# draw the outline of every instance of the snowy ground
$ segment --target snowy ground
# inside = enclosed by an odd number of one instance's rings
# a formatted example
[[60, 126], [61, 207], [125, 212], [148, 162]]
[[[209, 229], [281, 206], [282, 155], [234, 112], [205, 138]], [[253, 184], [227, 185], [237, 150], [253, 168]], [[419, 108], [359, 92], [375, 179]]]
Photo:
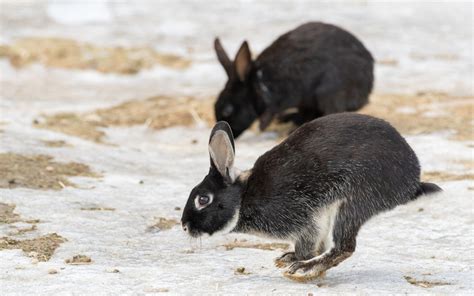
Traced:
[[[143, 126], [106, 129], [109, 145], [98, 144], [51, 131], [34, 128], [31, 123], [41, 113], [90, 110], [132, 99], [142, 99], [159, 94], [215, 95], [225, 80], [224, 73], [215, 60], [211, 45], [214, 36], [219, 35], [230, 53], [234, 53], [243, 38], [248, 39], [254, 52], [258, 53], [278, 35], [307, 20], [321, 20], [342, 25], [360, 37], [378, 60], [397, 60], [397, 66], [382, 63], [377, 66], [375, 91], [379, 93], [413, 93], [419, 91], [439, 91], [459, 95], [473, 95], [472, 4], [442, 4], [430, 2], [419, 4], [375, 4], [369, 1], [354, 1], [342, 4], [303, 2], [210, 2], [149, 1], [130, 4], [99, 1], [48, 1], [35, 2], [1, 1], [0, 6], [0, 43], [6, 43], [24, 36], [57, 36], [106, 45], [142, 45], [183, 55], [193, 60], [193, 65], [185, 71], [172, 70], [159, 66], [132, 76], [107, 75], [89, 71], [52, 69], [36, 64], [20, 70], [13, 68], [5, 59], [0, 61], [0, 128], [0, 153], [47, 154], [59, 161], [75, 161], [90, 165], [92, 169], [103, 174], [102, 178], [72, 178], [79, 188], [68, 187], [60, 191], [45, 191], [20, 188], [0, 190], [0, 202], [16, 204], [16, 212], [23, 217], [42, 220], [37, 231], [25, 237], [55, 232], [69, 240], [58, 248], [49, 261], [35, 264], [20, 250], [0, 250], [0, 294], [140, 294], [166, 291], [170, 294], [305, 294], [309, 292], [335, 294], [474, 294], [473, 209], [473, 183], [470, 179], [439, 183], [446, 191], [441, 195], [422, 199], [376, 217], [367, 223], [359, 234], [357, 251], [350, 259], [328, 272], [325, 278], [309, 284], [294, 283], [283, 277], [271, 261], [280, 251], [236, 248], [228, 252], [221, 244], [244, 238], [251, 242], [266, 242], [258, 238], [234, 234], [191, 241], [178, 226], [167, 231], [150, 232], [146, 229], [155, 222], [153, 217], [180, 218], [181, 212], [174, 207], [183, 207], [191, 188], [201, 180], [208, 168], [207, 146], [209, 127], [175, 127], [159, 131], [152, 131]], [[458, 161], [472, 162], [472, 143], [448, 140], [446, 132], [427, 135], [409, 136], [408, 140], [419, 156], [423, 169], [472, 173], [472, 165], [467, 168], [457, 165]], [[248, 169], [259, 155], [277, 143], [277, 137], [271, 133], [257, 134], [248, 131], [237, 143], [237, 165]], [[84, 253], [92, 258], [93, 264], [76, 266], [66, 265], [63, 260]], [[425, 288], [408, 283], [404, 276], [434, 282], [444, 282], [450, 284]], [[41, 140], [63, 140], [73, 146], [57, 148], [45, 147]], [[89, 205], [112, 207], [116, 211], [81, 211], [80, 208]], [[10, 225], [0, 223], [0, 237], [7, 235]], [[237, 267], [245, 267], [249, 275], [234, 275]], [[47, 273], [52, 268], [59, 270], [57, 274]]]

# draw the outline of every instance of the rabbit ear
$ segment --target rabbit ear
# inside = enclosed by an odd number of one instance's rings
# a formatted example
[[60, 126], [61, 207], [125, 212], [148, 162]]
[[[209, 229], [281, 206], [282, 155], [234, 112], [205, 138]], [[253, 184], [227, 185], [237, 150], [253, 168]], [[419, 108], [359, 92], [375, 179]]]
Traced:
[[245, 81], [246, 80], [251, 68], [252, 63], [250, 50], [247, 41], [244, 41], [236, 55], [234, 62], [235, 66], [235, 69], [238, 76], [241, 81]]
[[212, 131], [209, 142], [209, 150], [211, 161], [211, 166], [217, 169], [217, 170], [225, 179], [229, 179], [233, 182], [236, 178], [235, 171], [233, 166], [234, 162], [235, 150], [233, 134], [231, 129], [227, 122], [221, 121], [217, 122]]
[[215, 38], [214, 42], [214, 46], [217, 56], [218, 59], [221, 64], [229, 77], [231, 76], [233, 69], [233, 65], [227, 54], [221, 44], [219, 38]]

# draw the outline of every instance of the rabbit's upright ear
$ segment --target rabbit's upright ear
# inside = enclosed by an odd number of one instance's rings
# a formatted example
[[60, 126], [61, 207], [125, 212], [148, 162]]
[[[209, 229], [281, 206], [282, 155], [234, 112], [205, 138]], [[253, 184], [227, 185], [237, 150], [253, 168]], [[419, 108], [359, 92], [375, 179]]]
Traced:
[[214, 42], [214, 46], [217, 56], [218, 59], [221, 64], [229, 77], [231, 77], [231, 76], [233, 69], [233, 64], [231, 60], [229, 58], [227, 54], [221, 44], [219, 38], [215, 38]]
[[235, 70], [240, 80], [243, 82], [247, 79], [248, 74], [250, 73], [251, 65], [252, 65], [251, 54], [247, 41], [244, 41], [236, 55], [234, 62], [235, 68]]
[[216, 124], [211, 132], [209, 143], [209, 150], [211, 161], [211, 167], [215, 168], [226, 180], [234, 181], [236, 177], [234, 168], [233, 168], [235, 152], [234, 140], [231, 128], [226, 121], [221, 121], [216, 123]]

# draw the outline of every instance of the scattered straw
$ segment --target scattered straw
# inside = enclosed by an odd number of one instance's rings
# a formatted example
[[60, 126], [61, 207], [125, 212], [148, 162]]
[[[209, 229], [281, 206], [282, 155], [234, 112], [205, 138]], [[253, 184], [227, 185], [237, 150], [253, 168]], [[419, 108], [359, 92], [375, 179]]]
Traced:
[[474, 174], [471, 173], [467, 174], [454, 174], [449, 172], [439, 171], [426, 171], [428, 172], [423, 172], [422, 175], [421, 179], [424, 181], [449, 181], [468, 180], [474, 180]]
[[205, 122], [210, 124], [214, 122], [213, 111], [213, 101], [209, 99], [197, 99], [189, 97], [174, 97], [158, 96], [143, 100], [135, 100], [126, 102], [119, 105], [82, 114], [68, 113], [62, 113], [45, 116], [45, 120], [34, 125], [37, 127], [48, 129], [100, 143], [104, 143], [105, 133], [100, 129], [109, 126], [129, 126], [145, 124], [148, 128], [160, 129], [178, 125], [187, 126], [200, 123]]
[[190, 60], [185, 59], [176, 55], [159, 53], [152, 49], [144, 47], [138, 48], [108, 47], [102, 47], [86, 43], [81, 43], [71, 39], [51, 38], [25, 38], [18, 40], [12, 44], [0, 46], [0, 57], [8, 58], [11, 64], [16, 67], [20, 68], [35, 62], [43, 64], [46, 66], [69, 69], [94, 70], [105, 73], [134, 74], [141, 70], [150, 68], [158, 64], [177, 69], [182, 69], [187, 68], [191, 64]]
[[413, 135], [427, 133], [450, 130], [455, 133], [450, 137], [455, 140], [468, 141], [474, 140], [473, 126], [474, 106], [474, 97], [458, 97], [440, 93], [419, 93], [416, 95], [374, 95], [370, 97], [370, 103], [359, 112], [371, 115], [387, 120], [397, 128], [401, 133]]

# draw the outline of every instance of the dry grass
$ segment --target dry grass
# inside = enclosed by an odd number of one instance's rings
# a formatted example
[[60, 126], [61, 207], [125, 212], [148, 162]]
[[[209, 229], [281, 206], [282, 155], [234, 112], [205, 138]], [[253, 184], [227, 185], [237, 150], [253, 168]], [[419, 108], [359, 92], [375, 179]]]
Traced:
[[449, 172], [439, 171], [430, 171], [426, 172], [423, 172], [421, 178], [424, 181], [434, 181], [432, 182], [441, 181], [449, 181], [468, 180], [474, 180], [474, 174], [470, 173], [466, 174], [454, 174]]
[[107, 47], [98, 46], [69, 39], [53, 38], [39, 38], [38, 37], [21, 39], [12, 44], [0, 46], [0, 57], [8, 58], [11, 64], [16, 67], [20, 68], [33, 63], [40, 63], [46, 66], [53, 67], [71, 69], [94, 70], [104, 73], [135, 74], [141, 70], [150, 68], [158, 64], [169, 67], [179, 69], [186, 68], [192, 63], [188, 60], [176, 55], [159, 53], [150, 48], [144, 47], [139, 48]]
[[455, 133], [450, 137], [455, 140], [466, 141], [470, 141], [474, 140], [473, 124], [474, 114], [474, 97], [457, 97], [439, 93], [420, 93], [416, 95], [373, 95], [370, 99], [370, 103], [360, 111], [360, 113], [372, 115], [386, 120], [392, 124], [403, 134], [408, 134], [412, 135], [436, 132], [446, 130], [450, 130]]
[[47, 235], [32, 239], [22, 240], [17, 240], [10, 238], [6, 237], [0, 238], [0, 250], [7, 249], [21, 249], [30, 256], [40, 261], [48, 261], [54, 253], [56, 249], [60, 246], [60, 244], [67, 241], [62, 237], [54, 233]]
[[[110, 126], [125, 126], [145, 124], [154, 129], [159, 129], [179, 125], [188, 126], [200, 122], [211, 124], [215, 121], [213, 114], [213, 99], [198, 99], [190, 97], [174, 97], [158, 96], [143, 100], [129, 101], [113, 107], [80, 114], [70, 113], [63, 113], [46, 116], [44, 122], [36, 124], [41, 128], [46, 128], [100, 143], [104, 142], [105, 132], [100, 129]], [[474, 139], [473, 132], [474, 101], [472, 97], [455, 97], [438, 93], [420, 93], [416, 95], [372, 95], [370, 104], [363, 108], [360, 113], [372, 115], [387, 120], [397, 128], [401, 133], [412, 135], [450, 130], [454, 133], [450, 137], [455, 140], [468, 141]], [[293, 128], [291, 124], [273, 124], [268, 128], [284, 136]]]
[[68, 113], [62, 113], [50, 116], [46, 116], [45, 122], [35, 124], [36, 127], [48, 129], [70, 135], [97, 142], [102, 142], [105, 135], [105, 133], [99, 129], [106, 126], [94, 120], [89, 120], [84, 116], [80, 114]]
[[53, 130], [99, 143], [104, 143], [105, 134], [100, 128], [111, 126], [128, 126], [144, 124], [154, 129], [160, 129], [178, 125], [189, 126], [201, 122], [211, 123], [214, 122], [212, 100], [208, 99], [199, 100], [191, 97], [174, 97], [158, 96], [143, 100], [136, 100], [123, 103], [112, 107], [81, 114], [69, 113], [61, 113], [44, 117], [46, 121], [36, 124], [37, 127]]
[[59, 190], [67, 186], [75, 186], [66, 178], [73, 176], [99, 177], [99, 175], [91, 171], [87, 165], [73, 162], [65, 163], [61, 163], [53, 161], [51, 156], [43, 155], [36, 155], [28, 156], [12, 153], [0, 153], [0, 188], [12, 188], [21, 187], [48, 190], [46, 189]]

